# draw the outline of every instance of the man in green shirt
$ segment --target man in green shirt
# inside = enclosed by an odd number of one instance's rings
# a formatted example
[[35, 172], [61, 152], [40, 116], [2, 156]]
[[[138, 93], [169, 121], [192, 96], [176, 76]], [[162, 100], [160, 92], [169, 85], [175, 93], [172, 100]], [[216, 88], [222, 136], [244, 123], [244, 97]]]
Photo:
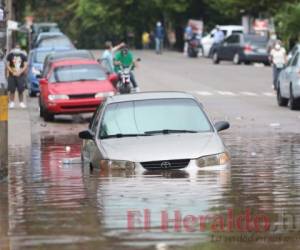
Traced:
[[[121, 49], [122, 50], [115, 54], [114, 62], [115, 66], [115, 72], [119, 74], [120, 66], [121, 65], [126, 68], [131, 67], [129, 66], [133, 65], [133, 70], [136, 65], [136, 62], [134, 61], [132, 53], [131, 53], [126, 45]], [[133, 85], [135, 92], [138, 92], [139, 90], [134, 76], [132, 70], [130, 73], [130, 79]]]

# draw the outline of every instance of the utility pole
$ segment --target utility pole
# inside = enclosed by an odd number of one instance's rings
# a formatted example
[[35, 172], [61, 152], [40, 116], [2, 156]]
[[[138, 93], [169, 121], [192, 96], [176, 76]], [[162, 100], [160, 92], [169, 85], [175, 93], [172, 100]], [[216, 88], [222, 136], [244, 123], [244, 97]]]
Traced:
[[6, 43], [6, 11], [2, 0], [0, 2], [0, 179], [6, 176], [8, 172], [7, 168], [8, 164], [8, 97], [6, 87], [7, 89], [5, 74], [5, 62], [4, 62]]
[[[13, 7], [13, 0], [0, 0], [0, 1], [5, 2], [5, 7], [7, 15], [6, 17], [6, 21], [9, 20], [15, 20], [14, 12]], [[6, 50], [7, 52], [11, 50], [12, 48], [12, 37], [11, 30], [8, 30], [7, 28], [6, 41]]]

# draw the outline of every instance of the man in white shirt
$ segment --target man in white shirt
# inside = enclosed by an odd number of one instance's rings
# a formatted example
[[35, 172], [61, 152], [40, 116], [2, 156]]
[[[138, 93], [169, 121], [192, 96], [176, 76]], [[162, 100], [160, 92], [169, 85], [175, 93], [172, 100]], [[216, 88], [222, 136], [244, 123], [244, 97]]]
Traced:
[[282, 46], [280, 41], [278, 40], [275, 44], [274, 48], [271, 50], [270, 55], [270, 60], [273, 66], [273, 86], [276, 91], [277, 89], [278, 77], [281, 71], [284, 67], [287, 61], [287, 57], [285, 48], [283, 47]]
[[224, 32], [221, 30], [219, 26], [216, 26], [216, 30], [213, 35], [213, 43], [210, 49], [209, 56], [210, 57], [212, 57], [212, 55], [215, 49], [220, 46], [221, 42], [222, 43], [225, 38]]
[[102, 55], [101, 58], [102, 65], [110, 72], [113, 72], [114, 70], [114, 61], [113, 63], [114, 57], [114, 52], [115, 52], [120, 49], [124, 46], [124, 43], [120, 43], [120, 44], [114, 47], [113, 46], [111, 41], [107, 41], [105, 44], [105, 50]]

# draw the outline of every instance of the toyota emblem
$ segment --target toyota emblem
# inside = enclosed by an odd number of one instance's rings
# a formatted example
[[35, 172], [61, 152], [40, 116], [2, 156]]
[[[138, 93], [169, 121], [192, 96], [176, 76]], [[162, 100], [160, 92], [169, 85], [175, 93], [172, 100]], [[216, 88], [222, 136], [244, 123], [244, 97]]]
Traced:
[[171, 167], [171, 163], [166, 161], [161, 163], [161, 167], [164, 169], [167, 169]]

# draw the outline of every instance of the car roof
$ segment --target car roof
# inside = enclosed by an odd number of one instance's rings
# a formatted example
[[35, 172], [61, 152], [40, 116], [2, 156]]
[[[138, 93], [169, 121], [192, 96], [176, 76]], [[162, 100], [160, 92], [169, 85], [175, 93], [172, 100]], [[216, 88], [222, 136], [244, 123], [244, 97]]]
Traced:
[[43, 22], [39, 23], [33, 23], [33, 27], [39, 28], [42, 27], [58, 27], [58, 24], [54, 22]]
[[98, 64], [100, 67], [100, 64], [95, 60], [91, 59], [87, 59], [79, 58], [81, 59], [75, 58], [70, 58], [72, 59], [66, 58], [68, 59], [64, 59], [56, 61], [55, 61], [52, 63], [52, 67], [56, 68], [56, 67], [72, 65], [90, 64]]
[[107, 98], [107, 103], [112, 104], [110, 103], [115, 103], [131, 101], [147, 100], [162, 99], [192, 99], [197, 100], [192, 94], [184, 92], [178, 91], [156, 91], [154, 92], [142, 92], [129, 94], [115, 95]]
[[37, 40], [44, 38], [53, 37], [61, 36], [65, 35], [61, 32], [57, 31], [53, 32], [43, 32], [39, 33]]
[[54, 52], [67, 51], [72, 50], [71, 48], [63, 46], [64, 47], [38, 47], [31, 50], [33, 52], [50, 52], [48, 53]]
[[243, 30], [243, 26], [239, 25], [219, 25], [220, 29], [236, 29]]
[[79, 50], [73, 49], [75, 50], [69, 50], [61, 52], [54, 52], [52, 55], [51, 53], [47, 59], [50, 61], [53, 61], [65, 58], [71, 59], [71, 58], [75, 59], [74, 58], [80, 59], [81, 58], [93, 59], [91, 52], [87, 50]]

